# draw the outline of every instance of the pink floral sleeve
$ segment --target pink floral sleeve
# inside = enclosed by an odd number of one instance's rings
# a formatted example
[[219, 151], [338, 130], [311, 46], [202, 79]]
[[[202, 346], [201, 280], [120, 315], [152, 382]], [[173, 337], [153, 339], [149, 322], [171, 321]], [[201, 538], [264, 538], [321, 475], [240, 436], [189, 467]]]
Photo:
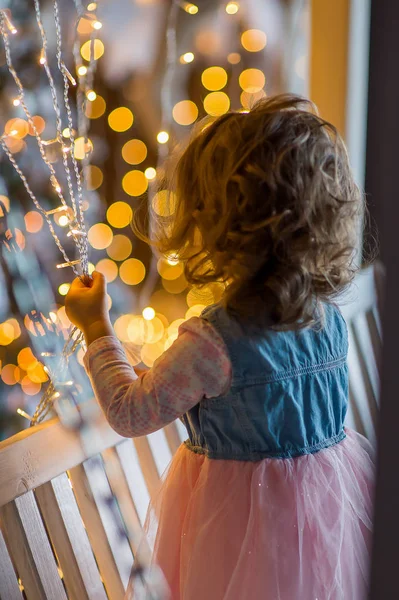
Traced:
[[227, 391], [231, 382], [231, 364], [223, 340], [208, 322], [198, 317], [193, 317], [179, 327], [179, 336], [169, 349], [155, 362], [152, 369], [138, 377], [129, 363], [121, 345], [115, 337], [108, 336], [95, 340], [89, 347], [84, 359], [84, 364], [92, 383], [96, 396], [111, 427], [121, 435], [127, 437], [134, 437], [146, 435], [159, 429], [182, 415], [204, 398], [216, 397]]

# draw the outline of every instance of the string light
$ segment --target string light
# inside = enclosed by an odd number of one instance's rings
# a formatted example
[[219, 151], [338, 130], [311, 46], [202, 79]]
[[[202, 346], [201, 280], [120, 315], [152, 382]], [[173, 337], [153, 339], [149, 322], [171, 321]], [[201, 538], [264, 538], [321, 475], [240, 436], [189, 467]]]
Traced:
[[142, 314], [144, 319], [150, 321], [155, 318], [155, 310], [151, 307], [147, 307], [143, 309]]
[[184, 64], [188, 64], [194, 61], [195, 56], [193, 52], [187, 52], [180, 56], [180, 63]]
[[100, 30], [102, 27], [103, 26], [101, 22], [99, 21], [95, 21], [93, 24], [93, 28], [96, 30]]
[[145, 169], [144, 173], [145, 177], [149, 180], [153, 180], [156, 176], [156, 169], [152, 167], [149, 167]]
[[12, 103], [14, 103], [12, 104], [16, 107], [20, 105], [20, 100], [19, 98], [15, 98]]
[[86, 94], [87, 99], [92, 102], [93, 101], [96, 99], [97, 95], [95, 91], [93, 90], [89, 90]]
[[87, 73], [87, 67], [84, 65], [82, 65], [78, 67], [77, 72], [79, 76], [85, 76]]
[[232, 15], [236, 14], [238, 11], [240, 7], [238, 2], [230, 2], [226, 5], [225, 9], [227, 14]]
[[157, 134], [157, 141], [161, 144], [165, 144], [168, 142], [169, 138], [169, 134], [165, 131], [162, 131]]
[[16, 412], [21, 416], [22, 416], [31, 422], [32, 421], [32, 417], [27, 413], [23, 410], [19, 408], [17, 408]]
[[87, 9], [89, 11], [95, 11], [97, 8], [97, 4], [96, 2], [92, 2], [88, 4]]
[[197, 5], [187, 2], [181, 2], [181, 6], [187, 13], [192, 15], [197, 14], [199, 10]]
[[39, 63], [42, 65], [46, 64], [46, 58], [44, 52], [44, 50], [43, 47], [40, 53], [39, 59]]

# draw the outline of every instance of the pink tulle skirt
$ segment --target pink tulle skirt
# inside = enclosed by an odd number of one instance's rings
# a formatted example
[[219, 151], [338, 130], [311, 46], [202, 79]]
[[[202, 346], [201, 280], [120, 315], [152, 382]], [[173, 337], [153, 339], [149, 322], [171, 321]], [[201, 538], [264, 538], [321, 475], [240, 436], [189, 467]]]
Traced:
[[183, 444], [172, 461], [158, 496], [150, 509], [147, 520], [147, 535], [154, 552], [154, 560], [162, 569], [170, 588], [172, 600], [360, 600], [366, 599], [371, 544], [374, 461], [371, 447], [363, 437], [347, 430], [347, 437], [340, 443], [317, 453], [292, 459], [267, 459], [257, 462], [212, 460], [194, 453]]

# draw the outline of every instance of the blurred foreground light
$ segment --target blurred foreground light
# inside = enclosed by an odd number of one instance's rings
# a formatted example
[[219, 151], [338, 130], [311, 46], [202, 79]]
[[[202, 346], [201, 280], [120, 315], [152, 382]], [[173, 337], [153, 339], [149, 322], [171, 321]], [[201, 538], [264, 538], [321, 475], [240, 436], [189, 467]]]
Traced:
[[164, 144], [168, 142], [169, 138], [169, 136], [168, 132], [164, 131], [160, 131], [157, 136], [157, 140], [160, 144]]
[[91, 119], [96, 119], [102, 116], [106, 109], [106, 105], [105, 101], [103, 97], [99, 95], [97, 95], [94, 101], [86, 104], [85, 113], [86, 116]]
[[41, 214], [37, 211], [30, 211], [25, 214], [24, 218], [26, 230], [30, 233], [36, 233], [42, 229], [43, 223], [43, 218]]
[[238, 64], [241, 60], [241, 56], [239, 53], [235, 52], [231, 53], [227, 56], [227, 58], [228, 62], [231, 64]]
[[151, 320], [154, 319], [155, 315], [155, 310], [151, 307], [145, 307], [142, 312], [143, 318], [147, 320]]
[[88, 190], [91, 191], [98, 189], [102, 185], [103, 181], [103, 175], [102, 171], [98, 166], [94, 165], [89, 165], [84, 168], [84, 175]]
[[138, 139], [132, 139], [127, 141], [122, 148], [122, 157], [128, 164], [137, 165], [141, 163], [146, 159], [147, 155], [147, 146], [142, 140]]
[[139, 260], [134, 258], [130, 258], [123, 262], [120, 268], [119, 274], [121, 279], [125, 284], [130, 285], [136, 285], [140, 283], [144, 279], [146, 271], [144, 264]]
[[164, 217], [168, 217], [175, 213], [177, 203], [175, 194], [167, 190], [161, 190], [155, 194], [152, 200], [152, 207], [155, 213], [160, 216]]
[[261, 70], [253, 68], [249, 68], [241, 72], [239, 79], [239, 84], [241, 88], [245, 91], [249, 93], [256, 93], [260, 91], [265, 85], [265, 75]]
[[188, 2], [184, 2], [184, 0], [181, 4], [182, 8], [189, 14], [193, 15], [198, 13], [199, 10], [197, 5]]
[[121, 234], [116, 234], [113, 238], [112, 242], [106, 251], [109, 257], [114, 260], [118, 261], [122, 261], [128, 258], [132, 251], [132, 243], [130, 239], [126, 236]]
[[104, 258], [97, 263], [96, 267], [96, 271], [102, 273], [106, 279], [108, 283], [113, 282], [118, 276], [118, 267], [114, 261], [107, 258]]
[[70, 288], [70, 284], [68, 283], [62, 283], [58, 288], [59, 295], [66, 296]]
[[213, 91], [217, 91], [221, 89], [226, 86], [228, 78], [226, 70], [222, 67], [218, 66], [213, 66], [204, 70], [201, 76], [201, 80], [204, 87], [208, 90]]
[[195, 57], [193, 52], [187, 52], [180, 56], [180, 60], [179, 58], [181, 64], [188, 64], [192, 62], [194, 62], [193, 61]]
[[193, 102], [189, 100], [184, 100], [177, 103], [173, 108], [172, 114], [174, 119], [178, 124], [183, 125], [190, 125], [197, 119], [198, 115], [198, 110], [197, 105]]
[[[105, 48], [103, 42], [98, 39], [94, 39], [93, 43], [94, 49], [94, 60], [98, 60], [104, 53]], [[92, 40], [87, 40], [89, 41], [84, 42], [81, 48], [81, 54], [84, 59], [89, 63], [91, 59], [91, 54]]]
[[233, 15], [237, 13], [239, 9], [239, 3], [237, 2], [229, 2], [226, 6], [226, 8], [225, 9], [227, 14]]
[[99, 21], [95, 21], [93, 24], [93, 28], [96, 30], [100, 30], [102, 27], [103, 26], [101, 22]]
[[109, 206], [107, 213], [107, 219], [111, 226], [117, 228], [123, 228], [129, 225], [132, 218], [133, 212], [130, 206], [126, 202], [118, 201]]
[[156, 169], [152, 167], [148, 167], [144, 172], [145, 177], [149, 180], [151, 180], [155, 179], [156, 175]]
[[87, 74], [87, 67], [84, 65], [82, 65], [78, 67], [77, 72], [79, 76], [83, 76]]
[[125, 107], [120, 107], [113, 110], [108, 116], [108, 121], [109, 125], [114, 131], [119, 132], [123, 132], [128, 130], [132, 126], [134, 121], [134, 117], [132, 112], [129, 108]]
[[217, 91], [219, 92], [211, 92], [205, 97], [203, 102], [205, 111], [212, 116], [219, 116], [227, 113], [230, 107], [230, 100], [227, 94], [223, 92]]
[[139, 170], [132, 170], [125, 174], [122, 180], [122, 187], [125, 192], [129, 195], [135, 197], [140, 196], [146, 192], [148, 187], [148, 181], [143, 172]]
[[99, 250], [107, 248], [112, 242], [113, 234], [111, 228], [107, 225], [103, 223], [97, 223], [90, 228], [88, 232], [88, 241], [92, 247]]
[[89, 90], [86, 95], [88, 100], [92, 102], [97, 98], [97, 95], [95, 91], [93, 90]]
[[264, 49], [267, 43], [267, 37], [264, 31], [254, 29], [249, 29], [251, 30], [244, 31], [241, 36], [241, 43], [244, 49], [250, 52], [258, 52]]

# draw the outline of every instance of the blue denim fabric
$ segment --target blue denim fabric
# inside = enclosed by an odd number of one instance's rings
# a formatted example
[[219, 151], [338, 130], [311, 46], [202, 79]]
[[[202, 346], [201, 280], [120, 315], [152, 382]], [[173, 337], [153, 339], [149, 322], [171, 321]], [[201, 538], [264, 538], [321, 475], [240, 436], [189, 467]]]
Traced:
[[204, 399], [181, 418], [187, 428], [189, 436], [188, 447], [210, 458], [255, 461], [265, 458], [288, 458], [316, 452], [341, 441], [345, 436], [343, 425], [347, 410], [348, 394], [347, 349], [348, 343], [346, 324], [338, 308], [330, 305], [324, 305], [325, 321], [323, 328], [319, 330], [309, 328], [298, 331], [277, 331], [270, 329], [258, 331], [256, 335], [229, 315], [220, 305], [214, 305], [203, 312], [202, 317], [211, 323], [224, 340], [231, 360], [233, 373], [231, 387], [225, 395], [210, 399]]

